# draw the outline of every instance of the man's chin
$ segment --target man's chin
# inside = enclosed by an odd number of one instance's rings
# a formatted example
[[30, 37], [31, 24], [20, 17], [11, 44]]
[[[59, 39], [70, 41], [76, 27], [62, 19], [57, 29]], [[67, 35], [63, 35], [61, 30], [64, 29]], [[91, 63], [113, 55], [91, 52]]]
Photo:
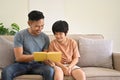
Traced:
[[42, 32], [38, 32], [33, 35], [38, 35]]
[[39, 34], [42, 32], [40, 31], [35, 32], [38, 34]]
[[39, 33], [41, 32], [37, 33], [35, 34], [37, 35], [41, 34]]

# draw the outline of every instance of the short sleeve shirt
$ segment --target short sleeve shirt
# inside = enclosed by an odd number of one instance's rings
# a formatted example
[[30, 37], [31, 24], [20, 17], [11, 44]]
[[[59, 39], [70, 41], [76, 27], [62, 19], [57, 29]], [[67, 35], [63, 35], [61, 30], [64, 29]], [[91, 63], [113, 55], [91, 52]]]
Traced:
[[33, 52], [42, 51], [45, 49], [48, 49], [49, 43], [50, 42], [48, 37], [45, 33], [41, 32], [40, 34], [36, 36], [32, 35], [28, 32], [28, 29], [24, 29], [24, 30], [19, 31], [21, 32], [16, 33], [16, 34], [14, 38], [14, 47], [23, 47], [23, 53], [26, 54], [32, 54]]
[[[66, 60], [66, 63], [70, 63], [73, 59], [73, 58], [80, 57], [80, 54], [79, 53], [77, 44], [75, 40], [68, 38], [67, 37], [65, 44], [60, 44], [56, 39], [52, 41], [51, 42], [49, 47], [49, 51], [58, 51], [62, 52], [62, 59], [63, 60], [63, 59]], [[62, 62], [64, 61], [62, 61], [60, 61]]]

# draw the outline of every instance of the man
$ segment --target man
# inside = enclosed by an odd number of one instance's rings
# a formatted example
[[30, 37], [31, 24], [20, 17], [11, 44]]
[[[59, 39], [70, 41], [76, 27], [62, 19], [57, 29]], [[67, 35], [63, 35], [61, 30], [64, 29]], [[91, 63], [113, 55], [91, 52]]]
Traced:
[[10, 65], [3, 69], [2, 76], [2, 80], [14, 80], [12, 79], [20, 75], [27, 74], [38, 74], [43, 76], [44, 80], [53, 80], [53, 76], [54, 72], [53, 68], [47, 65], [42, 62], [35, 62], [34, 59], [33, 54], [31, 53], [35, 52], [46, 51], [48, 49], [49, 43], [50, 42], [48, 36], [42, 32], [41, 32], [44, 26], [44, 16], [42, 12], [38, 11], [34, 10], [36, 11], [31, 11], [28, 15], [28, 25], [31, 27], [26, 29], [19, 31], [21, 32], [16, 33], [15, 37], [14, 38], [14, 47], [15, 63], [11, 65]]

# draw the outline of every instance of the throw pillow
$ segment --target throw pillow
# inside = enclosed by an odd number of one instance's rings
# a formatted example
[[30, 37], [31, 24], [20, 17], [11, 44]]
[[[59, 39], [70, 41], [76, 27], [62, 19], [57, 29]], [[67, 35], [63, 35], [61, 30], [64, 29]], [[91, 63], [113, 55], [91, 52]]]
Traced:
[[81, 56], [79, 60], [78, 65], [82, 67], [102, 67], [109, 68], [113, 68], [112, 65], [112, 42], [111, 40], [97, 39], [80, 38], [79, 41], [79, 46], [80, 54]]
[[12, 42], [8, 40], [3, 37], [0, 36], [0, 68], [3, 68], [10, 64], [14, 62], [14, 58], [13, 49], [13, 42]]

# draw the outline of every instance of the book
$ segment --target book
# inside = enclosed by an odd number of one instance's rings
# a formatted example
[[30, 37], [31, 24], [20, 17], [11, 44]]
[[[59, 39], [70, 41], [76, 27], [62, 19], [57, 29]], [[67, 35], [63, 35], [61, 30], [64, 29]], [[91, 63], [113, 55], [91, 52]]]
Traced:
[[33, 53], [34, 59], [35, 61], [39, 61], [50, 60], [56, 62], [60, 62], [61, 60], [61, 54], [62, 56], [61, 52], [35, 52]]

